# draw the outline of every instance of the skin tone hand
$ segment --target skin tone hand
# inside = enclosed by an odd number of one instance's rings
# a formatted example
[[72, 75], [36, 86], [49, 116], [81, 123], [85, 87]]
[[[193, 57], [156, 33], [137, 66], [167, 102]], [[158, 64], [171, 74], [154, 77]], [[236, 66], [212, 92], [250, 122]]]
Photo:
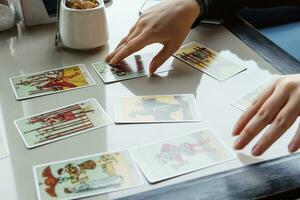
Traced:
[[[266, 131], [255, 146], [253, 147], [252, 152], [253, 156], [258, 156], [264, 153], [277, 139], [281, 137], [285, 132], [296, 120], [300, 113], [300, 74], [296, 74], [294, 75], [288, 75], [282, 76], [275, 81], [263, 92], [262, 92], [247, 110], [239, 119], [233, 131], [233, 135], [238, 137], [234, 145], [234, 149], [242, 149], [256, 136], [260, 133], [260, 131], [270, 124]], [[300, 147], [300, 125], [288, 147], [290, 152], [296, 152]]]
[[123, 38], [114, 51], [106, 57], [106, 62], [107, 62], [113, 65], [117, 64], [130, 55], [142, 49], [146, 46], [155, 43], [160, 43], [164, 46], [153, 59], [150, 64], [149, 68], [150, 74], [154, 73], [158, 67], [162, 65], [181, 45], [190, 30], [191, 26], [198, 16], [200, 11], [198, 3], [194, 0], [166, 0], [161, 3], [146, 10], [129, 32], [127, 36]]

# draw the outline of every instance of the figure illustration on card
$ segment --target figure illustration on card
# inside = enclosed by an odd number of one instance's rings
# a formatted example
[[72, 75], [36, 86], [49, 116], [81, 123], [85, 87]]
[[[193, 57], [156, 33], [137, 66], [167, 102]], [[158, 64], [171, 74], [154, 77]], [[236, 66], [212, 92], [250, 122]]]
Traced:
[[14, 78], [13, 81], [14, 86], [17, 93], [23, 96], [35, 96], [51, 92], [63, 91], [80, 87], [85, 86], [89, 84], [87, 79], [80, 66], [72, 66], [70, 67], [64, 68], [48, 71], [32, 74], [34, 75], [26, 75]]
[[140, 101], [137, 106], [137, 109], [131, 111], [129, 114], [130, 117], [134, 118], [137, 116], [151, 116], [156, 120], [166, 120], [187, 119], [192, 119], [192, 115], [187, 108], [189, 107], [188, 99], [187, 99], [183, 96], [179, 96], [169, 97], [161, 96], [159, 97], [143, 97]]
[[189, 165], [189, 164], [188, 158], [202, 154], [203, 155], [205, 155], [214, 161], [218, 161], [222, 159], [222, 154], [221, 156], [220, 152], [215, 149], [214, 144], [211, 143], [210, 138], [206, 137], [200, 137], [202, 136], [195, 138], [194, 136], [195, 142], [186, 142], [178, 144], [174, 144], [166, 143], [162, 144], [160, 151], [156, 156], [156, 158], [161, 165], [170, 165], [173, 169], [178, 169], [185, 166], [185, 165]]
[[34, 135], [36, 139], [39, 138], [35, 142], [36, 144], [57, 138], [65, 135], [69, 135], [75, 132], [82, 131], [86, 129], [94, 128], [94, 125], [90, 118], [90, 113], [94, 113], [95, 110], [85, 103], [80, 103], [82, 104], [77, 104], [58, 110], [30, 118], [28, 120], [26, 124], [29, 127], [33, 127], [24, 132], [24, 134], [30, 134]]
[[113, 162], [118, 162], [116, 157], [112, 153], [107, 155], [101, 155], [98, 160], [87, 160], [77, 164], [76, 162], [71, 162], [67, 164], [61, 168], [57, 169], [54, 176], [53, 169], [49, 166], [45, 167], [41, 175], [44, 177], [44, 182], [39, 183], [40, 186], [44, 185], [45, 192], [52, 197], [58, 197], [57, 193], [56, 188], [60, 188], [65, 194], [78, 193], [84, 192], [92, 190], [102, 189], [112, 187], [116, 188], [121, 186], [123, 180], [122, 176], [118, 175], [114, 167]]
[[216, 55], [213, 52], [206, 48], [202, 46], [202, 47], [198, 45], [194, 45], [190, 47], [190, 52], [184, 52], [184, 51], [177, 54], [181, 59], [188, 61], [198, 66], [205, 67], [212, 62], [213, 59], [216, 59]]

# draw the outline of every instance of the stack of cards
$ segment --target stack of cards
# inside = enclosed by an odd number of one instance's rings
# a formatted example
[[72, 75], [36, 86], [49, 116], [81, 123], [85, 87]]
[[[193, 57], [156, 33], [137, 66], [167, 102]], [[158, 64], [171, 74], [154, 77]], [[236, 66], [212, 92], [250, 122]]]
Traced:
[[40, 72], [31, 74], [18, 76], [10, 78], [10, 81], [17, 99], [20, 100], [46, 95], [57, 93], [90, 86], [95, 85], [94, 81], [86, 69], [84, 65], [79, 64], [79, 65], [70, 66], [57, 69]]
[[15, 121], [15, 124], [27, 148], [31, 148], [59, 140], [105, 126], [110, 124], [111, 121], [106, 114], [103, 109], [98, 102], [94, 99], [90, 99], [85, 101], [77, 103], [54, 110], [42, 113], [32, 116], [21, 119]]
[[232, 103], [233, 106], [241, 110], [241, 111], [245, 111], [258, 96], [261, 92], [263, 92], [277, 77], [278, 79], [278, 75], [275, 75], [273, 76], [258, 87], [251, 91], [245, 95], [242, 95], [244, 96], [238, 98], [234, 103]]
[[132, 152], [136, 160], [138, 165], [141, 169], [149, 182], [153, 183], [174, 177], [217, 164], [230, 160], [235, 158], [234, 154], [213, 134], [211, 130], [207, 129], [197, 131], [189, 134], [165, 140], [155, 143], [136, 148]]
[[192, 42], [180, 48], [173, 56], [181, 60], [195, 68], [207, 74], [220, 81], [224, 81], [233, 76], [247, 69], [246, 67], [237, 64], [225, 58], [216, 52], [195, 42]]
[[140, 176], [135, 165], [132, 160], [130, 153], [127, 151], [116, 152], [92, 155], [73, 159], [50, 163], [34, 166], [33, 170], [35, 179], [35, 185], [39, 200], [66, 199], [77, 199], [94, 195], [120, 190], [135, 187], [141, 185], [142, 183]]
[[[96, 71], [101, 78], [104, 83], [109, 83], [126, 80], [145, 76], [149, 75], [149, 68], [151, 60], [153, 56], [153, 55], [149, 53], [147, 54], [141, 54], [130, 56], [123, 61], [119, 64], [115, 66], [112, 66], [108, 64], [104, 61], [93, 64], [93, 66]], [[157, 70], [156, 74], [157, 73], [168, 71], [173, 69], [171, 63], [171, 59], [169, 59]]]
[[182, 122], [196, 122], [200, 121], [200, 117], [194, 96], [191, 94], [185, 94], [183, 95], [167, 95], [145, 96], [123, 97], [116, 99], [115, 104], [115, 123], [143, 123]]

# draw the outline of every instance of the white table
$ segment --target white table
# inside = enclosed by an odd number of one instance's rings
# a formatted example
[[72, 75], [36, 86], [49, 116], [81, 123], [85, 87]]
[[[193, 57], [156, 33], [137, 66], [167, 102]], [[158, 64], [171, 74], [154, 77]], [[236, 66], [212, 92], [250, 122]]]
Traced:
[[[231, 135], [231, 131], [241, 112], [230, 105], [236, 98], [257, 86], [277, 71], [222, 26], [210, 25], [204, 25], [191, 31], [185, 42], [197, 41], [227, 56], [237, 62], [249, 68], [245, 71], [224, 82], [220, 82], [178, 61], [173, 62], [174, 70], [159, 77], [149, 78], [145, 77], [108, 85], [104, 85], [91, 66], [91, 64], [103, 59], [116, 45], [138, 18], [138, 11], [144, 0], [129, 1], [115, 0], [107, 7], [110, 37], [109, 44], [95, 51], [84, 51], [64, 50], [58, 51], [54, 46], [54, 36], [55, 28], [54, 24], [31, 27], [26, 30], [20, 28], [6, 32], [0, 33], [0, 60], [1, 64], [0, 83], [0, 115], [1, 131], [6, 135], [10, 156], [0, 160], [0, 196], [10, 200], [32, 200], [36, 199], [32, 169], [33, 165], [71, 158], [95, 153], [135, 147], [140, 145], [189, 132], [205, 127], [211, 127], [230, 148], [235, 140]], [[12, 122], [16, 119], [94, 97], [99, 101], [112, 119], [113, 117], [113, 98], [117, 96], [131, 95], [172, 94], [191, 93], [196, 96], [203, 122], [197, 123], [121, 125], [113, 125], [43, 146], [29, 150], [24, 145]], [[95, 80], [97, 85], [93, 87], [21, 101], [16, 101], [8, 80], [12, 76], [56, 68], [56, 67], [84, 63]], [[249, 155], [253, 142], [244, 150], [237, 153], [238, 159], [153, 185], [149, 185], [145, 180], [145, 185], [137, 188], [89, 198], [86, 199], [108, 199], [120, 197], [191, 179], [242, 166], [247, 164], [288, 154], [287, 145], [296, 127], [292, 127], [285, 135], [260, 158], [254, 158]], [[144, 51], [158, 50], [159, 45], [152, 45]]]

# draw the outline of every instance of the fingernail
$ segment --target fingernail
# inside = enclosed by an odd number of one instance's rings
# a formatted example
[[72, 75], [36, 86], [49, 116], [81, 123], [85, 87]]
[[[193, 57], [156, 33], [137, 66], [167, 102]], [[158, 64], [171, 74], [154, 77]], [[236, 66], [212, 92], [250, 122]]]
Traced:
[[237, 126], [235, 126], [232, 131], [232, 136], [235, 136], [239, 134], [239, 132], [237, 130]]
[[109, 63], [109, 64], [114, 65], [116, 65], [116, 63], [115, 59], [112, 59]]
[[288, 148], [290, 153], [292, 153], [296, 151], [297, 150], [297, 146], [293, 143], [292, 143], [290, 144], [289, 144]]
[[257, 156], [261, 155], [261, 150], [259, 145], [257, 144], [253, 147], [252, 151], [252, 155]]
[[105, 59], [106, 62], [109, 62], [110, 58], [110, 55], [108, 55]]
[[234, 143], [233, 148], [234, 146], [234, 149], [238, 150], [242, 148], [241, 143], [241, 138], [237, 138], [237, 139]]

